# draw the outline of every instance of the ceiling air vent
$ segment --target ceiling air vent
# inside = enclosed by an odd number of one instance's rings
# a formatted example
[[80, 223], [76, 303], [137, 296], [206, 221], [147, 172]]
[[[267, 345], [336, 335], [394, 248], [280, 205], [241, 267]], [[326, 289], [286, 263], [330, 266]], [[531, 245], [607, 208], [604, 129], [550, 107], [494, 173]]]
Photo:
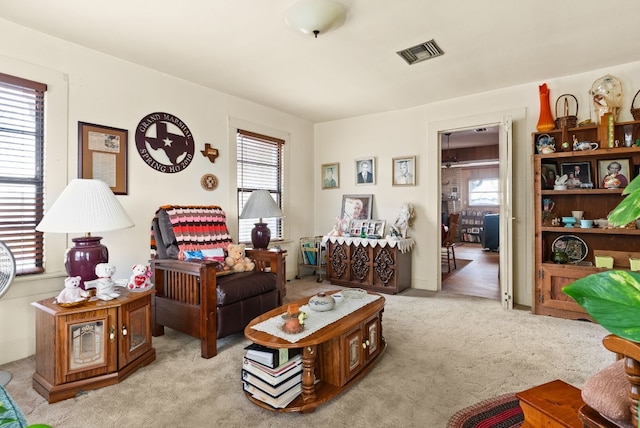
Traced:
[[444, 54], [444, 53], [436, 43], [433, 39], [426, 42], [397, 52], [409, 65], [440, 56]]

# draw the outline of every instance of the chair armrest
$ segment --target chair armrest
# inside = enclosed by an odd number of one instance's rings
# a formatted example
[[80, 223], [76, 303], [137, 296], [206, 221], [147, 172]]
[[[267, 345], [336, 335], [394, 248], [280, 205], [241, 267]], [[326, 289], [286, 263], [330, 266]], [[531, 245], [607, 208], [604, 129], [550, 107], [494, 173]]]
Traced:
[[603, 345], [609, 350], [617, 354], [618, 354], [618, 358], [624, 357], [628, 357], [637, 361], [640, 362], [640, 343], [631, 341], [612, 334], [610, 334], [603, 339]]
[[256, 271], [265, 271], [275, 273], [277, 280], [277, 287], [280, 295], [279, 304], [282, 304], [282, 300], [286, 295], [286, 259], [287, 251], [279, 249], [246, 249], [246, 256], [254, 261], [256, 267]]

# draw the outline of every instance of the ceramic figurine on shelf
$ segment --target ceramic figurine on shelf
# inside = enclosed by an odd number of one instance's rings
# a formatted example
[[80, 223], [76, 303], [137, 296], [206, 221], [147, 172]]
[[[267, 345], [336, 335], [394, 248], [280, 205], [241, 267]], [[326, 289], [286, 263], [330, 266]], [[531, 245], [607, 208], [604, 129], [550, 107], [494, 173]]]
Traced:
[[413, 206], [409, 203], [403, 203], [399, 214], [392, 227], [391, 232], [391, 236], [394, 237], [407, 238], [407, 229], [412, 226], [412, 221], [414, 217], [414, 211]]

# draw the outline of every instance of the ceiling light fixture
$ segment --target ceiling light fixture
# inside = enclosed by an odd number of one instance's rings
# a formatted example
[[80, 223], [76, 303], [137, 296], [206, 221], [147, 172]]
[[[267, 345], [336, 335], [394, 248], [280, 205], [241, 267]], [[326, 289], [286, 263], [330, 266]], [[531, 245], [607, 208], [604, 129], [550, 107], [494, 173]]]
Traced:
[[286, 24], [306, 34], [314, 34], [316, 39], [319, 33], [323, 33], [342, 24], [344, 22], [346, 15], [345, 9], [339, 4], [330, 0], [301, 0], [285, 11], [284, 18]]
[[451, 168], [452, 164], [458, 162], [457, 157], [453, 156], [452, 158], [450, 155], [450, 143], [449, 141], [451, 133], [444, 133], [445, 136], [447, 136], [447, 157], [443, 159], [443, 164], [444, 164], [446, 168]]

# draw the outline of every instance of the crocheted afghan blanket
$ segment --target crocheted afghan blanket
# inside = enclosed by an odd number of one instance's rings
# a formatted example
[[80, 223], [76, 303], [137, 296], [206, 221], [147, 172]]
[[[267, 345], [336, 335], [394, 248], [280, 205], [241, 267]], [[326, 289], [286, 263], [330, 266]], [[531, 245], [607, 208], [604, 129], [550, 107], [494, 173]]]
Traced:
[[[168, 205], [160, 207], [156, 212], [154, 219], [158, 219], [164, 244], [177, 244], [179, 250], [178, 259], [184, 259], [184, 252], [216, 248], [227, 249], [228, 245], [233, 243], [233, 239], [229, 234], [226, 224], [226, 213], [218, 206], [195, 206]], [[157, 254], [156, 239], [152, 226], [151, 233], [151, 257], [156, 258]]]

